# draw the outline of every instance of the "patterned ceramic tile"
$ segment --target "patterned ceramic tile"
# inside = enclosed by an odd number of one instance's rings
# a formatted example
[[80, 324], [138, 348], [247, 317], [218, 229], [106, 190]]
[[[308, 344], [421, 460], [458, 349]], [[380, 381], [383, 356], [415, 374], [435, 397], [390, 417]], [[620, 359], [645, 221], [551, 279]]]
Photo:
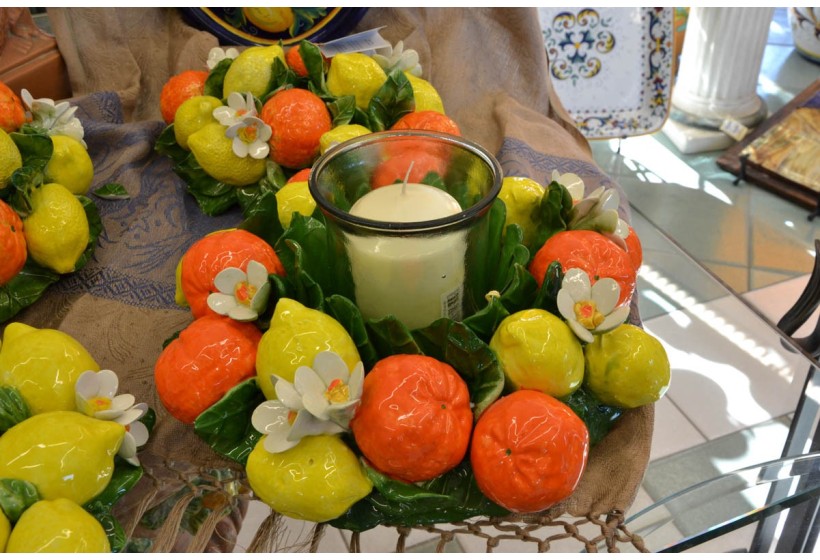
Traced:
[[607, 138], [649, 133], [660, 129], [668, 114], [671, 96], [673, 48], [673, 8], [565, 8], [541, 7], [539, 11], [545, 45], [550, 63], [551, 77], [560, 98], [587, 138]]

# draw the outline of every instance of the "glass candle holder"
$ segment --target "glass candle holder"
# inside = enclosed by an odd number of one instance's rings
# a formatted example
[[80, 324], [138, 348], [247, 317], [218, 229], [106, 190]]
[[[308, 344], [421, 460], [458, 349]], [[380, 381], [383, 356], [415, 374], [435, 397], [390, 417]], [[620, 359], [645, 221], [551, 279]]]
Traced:
[[326, 217], [330, 233], [336, 238], [337, 258], [344, 260], [352, 278], [355, 302], [365, 319], [380, 319], [392, 314], [411, 329], [424, 327], [443, 316], [457, 321], [471, 311], [469, 302], [478, 300], [467, 292], [466, 274], [470, 268], [470, 247], [480, 235], [487, 213], [499, 193], [503, 175], [498, 161], [479, 145], [459, 137], [441, 133], [404, 130], [368, 134], [340, 144], [327, 151], [313, 166], [309, 179], [310, 193]]

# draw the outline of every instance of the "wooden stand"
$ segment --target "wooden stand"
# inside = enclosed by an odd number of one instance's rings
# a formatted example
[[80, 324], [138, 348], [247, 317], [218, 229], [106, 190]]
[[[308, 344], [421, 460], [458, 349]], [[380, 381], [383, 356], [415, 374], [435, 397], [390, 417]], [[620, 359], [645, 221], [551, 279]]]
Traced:
[[17, 94], [24, 88], [28, 90], [34, 98], [44, 97], [58, 100], [71, 97], [72, 93], [66, 66], [58, 49], [56, 39], [36, 26], [28, 8], [0, 8], [0, 80]]

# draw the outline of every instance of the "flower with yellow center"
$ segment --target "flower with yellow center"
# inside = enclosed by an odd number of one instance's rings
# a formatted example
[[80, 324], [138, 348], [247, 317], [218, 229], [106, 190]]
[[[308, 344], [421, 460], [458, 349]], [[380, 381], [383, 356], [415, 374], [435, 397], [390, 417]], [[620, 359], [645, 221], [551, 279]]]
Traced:
[[240, 122], [245, 117], [256, 117], [258, 114], [255, 101], [253, 96], [250, 92], [246, 92], [244, 96], [238, 92], [231, 92], [228, 97], [227, 101], [227, 105], [219, 106], [213, 110], [213, 117], [222, 125], [228, 127], [232, 126]]
[[274, 376], [277, 399], [266, 401], [258, 406], [252, 416], [252, 424], [257, 431], [267, 436], [264, 441], [265, 449], [271, 453], [278, 453], [296, 446], [304, 436], [327, 434], [337, 434], [348, 430], [350, 421], [360, 400], [363, 388], [364, 372], [362, 363], [358, 362], [351, 373], [340, 356], [332, 352], [327, 351], [318, 353], [311, 367], [302, 366], [296, 370], [293, 383]]
[[226, 316], [238, 321], [254, 321], [265, 310], [270, 290], [270, 286], [267, 269], [261, 263], [252, 260], [247, 263], [247, 273], [236, 267], [228, 267], [219, 272], [214, 280], [214, 284], [219, 292], [212, 293], [208, 296], [207, 301], [209, 308], [218, 314]]
[[118, 377], [112, 370], [102, 370], [98, 372], [89, 370], [82, 373], [75, 383], [75, 391], [76, 407], [79, 412], [98, 419], [113, 421], [125, 427], [126, 433], [118, 454], [124, 459], [135, 466], [139, 466], [140, 462], [137, 456], [137, 448], [143, 445], [147, 442], [149, 434], [145, 425], [138, 421], [148, 410], [148, 405], [144, 403], [135, 404], [135, 397], [130, 394], [116, 395], [118, 388]]
[[271, 127], [265, 123], [260, 118], [253, 116], [244, 116], [241, 121], [228, 127], [225, 133], [228, 138], [232, 138], [232, 149], [235, 155], [239, 157], [245, 157], [249, 156], [255, 159], [263, 159], [268, 156], [270, 149], [268, 142], [272, 133]]
[[588, 344], [594, 341], [594, 335], [610, 331], [624, 322], [629, 314], [629, 308], [626, 304], [616, 308], [620, 293], [620, 288], [615, 280], [608, 278], [600, 278], [592, 285], [586, 272], [578, 268], [570, 268], [565, 274], [556, 301], [559, 311], [577, 337]]

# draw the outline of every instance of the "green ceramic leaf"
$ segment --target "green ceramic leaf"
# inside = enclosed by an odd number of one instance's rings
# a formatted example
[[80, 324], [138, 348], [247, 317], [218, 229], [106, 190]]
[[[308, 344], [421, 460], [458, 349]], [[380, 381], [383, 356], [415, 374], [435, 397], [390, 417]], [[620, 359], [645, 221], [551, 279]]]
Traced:
[[30, 416], [30, 411], [24, 399], [17, 389], [7, 386], [0, 386], [0, 435], [15, 425], [21, 422]]
[[485, 342], [489, 343], [499, 324], [510, 314], [501, 302], [499, 298], [491, 298], [491, 301], [483, 308], [476, 313], [464, 319], [463, 323]]
[[7, 283], [0, 287], [0, 322], [6, 321], [14, 316], [20, 311], [37, 301], [49, 286], [59, 280], [60, 275], [35, 263], [29, 258], [21, 271]]
[[423, 354], [410, 332], [404, 324], [394, 316], [391, 315], [379, 320], [370, 320], [366, 321], [367, 332], [371, 341], [376, 349], [380, 358], [384, 358], [391, 355], [398, 354]]
[[434, 498], [439, 500], [443, 503], [455, 503], [455, 500], [449, 496], [429, 491], [419, 486], [412, 484], [406, 483], [393, 479], [374, 469], [365, 462], [363, 462], [365, 472], [367, 476], [371, 481], [376, 489], [387, 499], [394, 501], [404, 501], [409, 502], [417, 500]]
[[89, 224], [89, 241], [85, 250], [75, 264], [75, 270], [81, 270], [85, 265], [93, 255], [99, 236], [103, 230], [103, 226], [98, 209], [94, 203], [90, 198], [83, 196], [76, 196], [81, 202]]
[[142, 476], [144, 471], [142, 467], [132, 465], [118, 456], [115, 459], [115, 468], [111, 478], [105, 489], [98, 495], [82, 506], [89, 511], [110, 511], [118, 501], [131, 489], [138, 483]]
[[332, 123], [333, 128], [343, 125], [349, 124], [352, 121], [355, 114], [355, 97], [351, 95], [338, 98], [327, 104], [333, 118]]
[[570, 212], [573, 204], [568, 190], [562, 185], [554, 181], [548, 185], [541, 201], [537, 215], [539, 226], [531, 248], [534, 255], [548, 238], [558, 232], [566, 230]]
[[[308, 73], [309, 84], [314, 87], [314, 93], [320, 92], [326, 95], [325, 68], [324, 58], [316, 45], [308, 41], [302, 40], [298, 47], [303, 62]], [[338, 126], [334, 122], [333, 126]]]
[[47, 134], [41, 133], [35, 133], [33, 128], [31, 133], [12, 132], [9, 135], [18, 147], [22, 158], [23, 166], [32, 168], [41, 171], [45, 168], [52, 156], [53, 152], [53, 143], [51, 139]]
[[40, 497], [36, 488], [32, 483], [18, 479], [2, 478], [0, 481], [0, 508], [13, 525], [19, 518], [26, 509], [38, 501]]
[[248, 456], [261, 436], [252, 426], [251, 417], [255, 408], [266, 399], [258, 387], [254, 377], [237, 385], [230, 390], [216, 403], [200, 414], [194, 422], [195, 433], [207, 443], [218, 453], [244, 465]]
[[235, 59], [228, 58], [224, 58], [210, 71], [204, 85], [203, 95], [214, 97], [218, 99], [223, 99], [223, 86], [225, 75]]
[[491, 207], [485, 222], [482, 226], [471, 231], [468, 243], [468, 252], [466, 256], [466, 272], [465, 291], [466, 309], [479, 310], [485, 306], [485, 295], [492, 290], [500, 291], [503, 286], [496, 286], [495, 281], [500, 269], [500, 252], [506, 216], [506, 208], [502, 201], [496, 200]]
[[386, 81], [372, 97], [368, 106], [367, 115], [370, 124], [368, 128], [374, 132], [387, 130], [404, 115], [413, 111], [415, 107], [414, 97], [412, 87], [409, 81], [402, 71], [396, 69], [389, 74]]
[[108, 183], [93, 191], [92, 194], [100, 198], [108, 200], [122, 200], [129, 199], [130, 196], [124, 186], [118, 183]]
[[208, 175], [201, 167], [192, 153], [187, 153], [185, 158], [177, 161], [173, 168], [174, 172], [185, 182], [187, 190], [195, 199], [200, 208], [206, 215], [215, 216], [223, 213], [232, 207], [237, 203], [236, 187], [221, 182]]
[[326, 298], [326, 312], [337, 320], [350, 335], [356, 346], [366, 371], [370, 370], [379, 358], [378, 354], [369, 337], [365, 322], [359, 310], [351, 300], [339, 295], [332, 295]]
[[617, 407], [604, 405], [582, 386], [568, 397], [562, 399], [586, 424], [590, 437], [590, 445], [594, 446], [602, 440], [610, 430], [615, 421], [622, 415], [623, 410]]
[[[390, 493], [396, 499], [391, 499], [377, 490], [355, 504], [342, 516], [329, 522], [330, 526], [355, 531], [364, 531], [383, 524], [409, 526], [460, 521], [474, 516], [504, 516], [510, 513], [487, 499], [479, 490], [468, 462], [464, 462], [440, 477], [418, 485], [419, 493], [406, 496], [401, 492]], [[384, 481], [390, 491], [399, 489], [394, 481]], [[423, 492], [445, 497], [422, 497]]]
[[162, 131], [154, 145], [154, 150], [161, 155], [168, 157], [176, 164], [188, 157], [190, 153], [181, 147], [176, 141], [173, 123]]
[[89, 510], [90, 514], [95, 517], [100, 524], [107, 535], [112, 553], [117, 553], [122, 552], [126, 544], [126, 538], [124, 530], [114, 515], [108, 510], [101, 511], [97, 510]]
[[563, 280], [563, 274], [560, 262], [554, 261], [548, 268], [541, 286], [538, 291], [531, 307], [543, 309], [557, 316], [561, 316], [557, 306], [557, 295], [561, 288]]
[[476, 419], [493, 402], [500, 396], [504, 386], [504, 375], [495, 355], [486, 343], [462, 323], [443, 318], [433, 322], [430, 326], [413, 331], [413, 337], [423, 353], [451, 365], [467, 382]]

